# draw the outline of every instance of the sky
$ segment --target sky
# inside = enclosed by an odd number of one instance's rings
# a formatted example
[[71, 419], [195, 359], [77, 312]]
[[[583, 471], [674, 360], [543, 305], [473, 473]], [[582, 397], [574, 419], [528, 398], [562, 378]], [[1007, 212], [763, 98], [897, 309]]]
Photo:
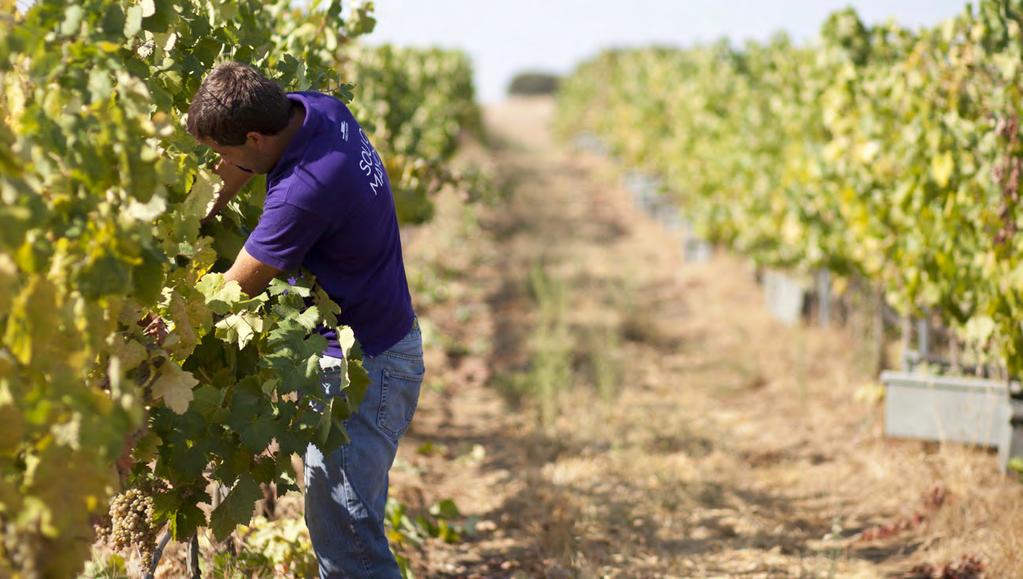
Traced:
[[478, 94], [485, 103], [501, 99], [512, 76], [525, 69], [569, 73], [577, 63], [608, 47], [648, 45], [653, 43], [685, 45], [710, 42], [725, 37], [738, 42], [748, 39], [766, 40], [779, 30], [785, 30], [798, 42], [813, 40], [830, 12], [852, 5], [867, 23], [882, 22], [892, 18], [904, 26], [932, 26], [963, 11], [967, 0], [458, 0], [375, 0], [378, 24], [369, 42], [419, 46], [435, 45], [466, 50], [475, 64]]
[[[502, 99], [513, 75], [529, 69], [564, 74], [604, 48], [664, 44], [685, 46], [728, 38], [738, 43], [748, 39], [766, 40], [782, 29], [798, 42], [812, 41], [829, 13], [852, 5], [868, 24], [893, 19], [906, 27], [932, 26], [963, 11], [967, 0], [375, 0], [378, 25], [367, 41], [415, 46], [437, 46], [464, 49], [474, 62], [478, 95], [484, 103]], [[34, 0], [15, 0], [20, 8], [26, 8]], [[309, 0], [295, 0], [296, 4], [307, 4]]]

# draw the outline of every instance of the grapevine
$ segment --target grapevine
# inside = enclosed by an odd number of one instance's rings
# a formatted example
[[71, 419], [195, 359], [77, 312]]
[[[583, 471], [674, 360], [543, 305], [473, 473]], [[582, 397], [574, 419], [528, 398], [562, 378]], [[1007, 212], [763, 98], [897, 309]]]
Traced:
[[752, 257], [760, 265], [809, 271], [825, 268], [846, 279], [864, 279], [884, 290], [888, 303], [905, 315], [934, 314], [957, 333], [981, 363], [1004, 363], [1014, 376], [1023, 371], [1023, 298], [1023, 242], [1017, 234], [1020, 149], [1017, 124], [1022, 111], [1023, 4], [1018, 0], [986, 0], [933, 28], [910, 30], [893, 23], [867, 26], [851, 8], [834, 14], [823, 24], [818, 41], [799, 47], [782, 34], [765, 43], [750, 42], [740, 48], [725, 43], [688, 49], [657, 48], [608, 51], [583, 64], [562, 86], [558, 127], [566, 137], [583, 130], [597, 133], [626, 164], [659, 175], [676, 203], [704, 236]]

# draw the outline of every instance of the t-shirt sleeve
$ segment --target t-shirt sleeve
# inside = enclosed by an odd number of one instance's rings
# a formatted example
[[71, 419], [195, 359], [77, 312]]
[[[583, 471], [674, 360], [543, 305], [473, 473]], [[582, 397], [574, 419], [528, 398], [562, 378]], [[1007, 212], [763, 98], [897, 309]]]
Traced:
[[300, 267], [308, 252], [327, 230], [326, 221], [314, 213], [285, 202], [265, 207], [257, 225], [248, 238], [245, 244], [246, 251], [258, 261], [284, 271], [296, 270]]

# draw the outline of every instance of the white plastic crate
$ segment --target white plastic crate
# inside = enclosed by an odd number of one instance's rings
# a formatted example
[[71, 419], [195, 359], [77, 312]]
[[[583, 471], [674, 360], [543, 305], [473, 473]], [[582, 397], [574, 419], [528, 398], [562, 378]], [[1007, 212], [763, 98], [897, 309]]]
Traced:
[[889, 371], [882, 374], [881, 380], [886, 389], [885, 406], [885, 433], [891, 437], [962, 443], [998, 448], [1000, 466], [1004, 473], [1010, 458], [1023, 457], [1023, 404], [1010, 398], [1011, 384], [985, 379]]

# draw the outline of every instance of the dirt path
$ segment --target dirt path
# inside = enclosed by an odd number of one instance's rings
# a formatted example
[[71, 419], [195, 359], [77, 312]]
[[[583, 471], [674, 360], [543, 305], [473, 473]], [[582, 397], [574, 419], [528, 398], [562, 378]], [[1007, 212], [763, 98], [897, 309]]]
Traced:
[[411, 237], [408, 261], [428, 265], [412, 276], [420, 309], [427, 319], [429, 377], [417, 417], [392, 475], [394, 495], [414, 509], [451, 496], [464, 514], [479, 518], [475, 534], [452, 546], [434, 540], [409, 553], [420, 577], [904, 577], [915, 565], [930, 562], [938, 568], [968, 555], [982, 557], [990, 577], [1015, 577], [1023, 569], [1020, 487], [995, 474], [994, 457], [984, 452], [887, 441], [880, 436], [881, 411], [876, 403], [857, 401], [857, 394], [872, 378], [856, 371], [856, 351], [848, 331], [782, 327], [768, 317], [748, 263], [721, 253], [704, 265], [685, 264], [676, 238], [637, 211], [608, 161], [556, 147], [550, 136], [551, 104], [543, 100], [498, 105], [487, 112], [494, 152], [477, 152], [478, 160], [493, 162], [507, 184], [507, 198], [475, 218], [450, 197], [441, 204], [437, 224]]

